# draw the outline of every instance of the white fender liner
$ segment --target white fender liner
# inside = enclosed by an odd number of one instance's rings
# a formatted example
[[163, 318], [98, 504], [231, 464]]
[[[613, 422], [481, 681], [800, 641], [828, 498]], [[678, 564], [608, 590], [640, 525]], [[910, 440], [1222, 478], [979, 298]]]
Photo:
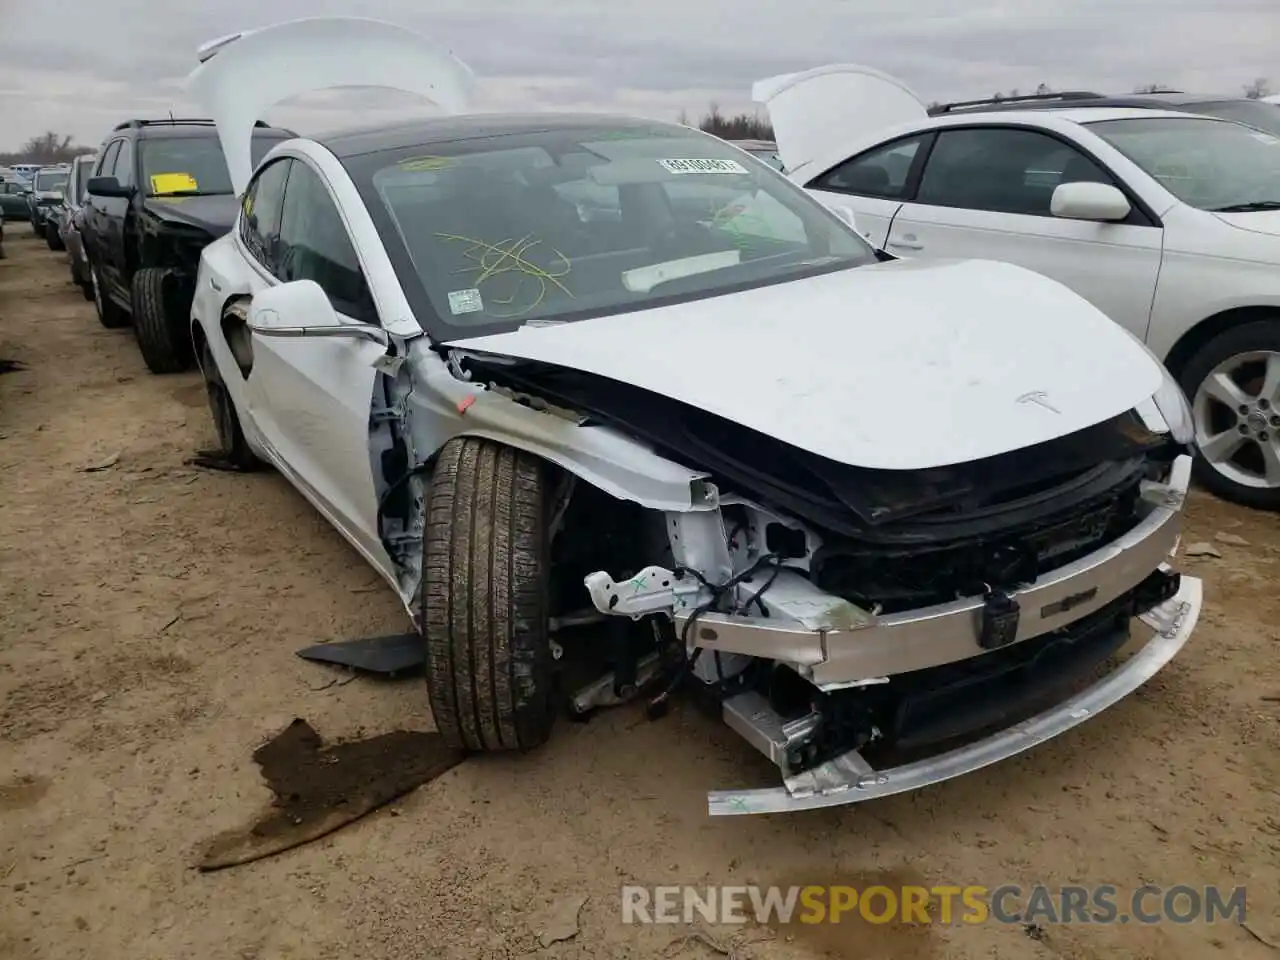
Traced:
[[203, 105], [215, 122], [236, 194], [242, 194], [252, 173], [251, 142], [254, 125], [266, 109], [288, 98], [313, 91], [344, 86], [387, 87], [422, 96], [451, 114], [466, 110], [474, 87], [474, 76], [469, 67], [450, 52], [419, 34], [386, 22], [367, 18], [322, 17], [299, 19], [222, 37], [199, 47], [200, 65], [185, 79], [184, 88]]

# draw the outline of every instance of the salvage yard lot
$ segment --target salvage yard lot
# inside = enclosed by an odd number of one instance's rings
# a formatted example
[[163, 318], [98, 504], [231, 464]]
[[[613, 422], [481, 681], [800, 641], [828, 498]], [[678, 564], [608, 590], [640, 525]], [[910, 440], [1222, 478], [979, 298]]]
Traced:
[[[432, 727], [423, 683], [342, 682], [293, 653], [309, 643], [403, 630], [398, 602], [343, 540], [279, 476], [206, 473], [183, 462], [213, 439], [199, 375], [148, 375], [129, 331], [105, 331], [69, 280], [64, 260], [20, 229], [11, 231], [0, 270], [0, 354], [27, 367], [0, 377], [0, 958], [450, 958], [699, 958], [723, 955], [684, 927], [623, 927], [618, 895], [622, 884], [1090, 884], [1248, 887], [1248, 930], [1232, 925], [911, 927], [847, 921], [838, 928], [714, 928], [711, 939], [741, 958], [1046, 958], [1276, 958], [1280, 929], [1280, 519], [1193, 496], [1184, 543], [1210, 543], [1220, 555], [1185, 561], [1206, 583], [1207, 608], [1185, 652], [1136, 695], [1099, 718], [1017, 760], [920, 793], [820, 813], [771, 818], [706, 818], [707, 788], [772, 783], [772, 768], [729, 730], [684, 707], [656, 724], [627, 707], [583, 725], [560, 724], [549, 746], [528, 757], [472, 759], [388, 808], [317, 842], [266, 860], [206, 875], [190, 868], [210, 836], [250, 821], [270, 799], [250, 753], [297, 716], [329, 740]], [[575, 936], [544, 949], [537, 939], [564, 901], [586, 897]]]

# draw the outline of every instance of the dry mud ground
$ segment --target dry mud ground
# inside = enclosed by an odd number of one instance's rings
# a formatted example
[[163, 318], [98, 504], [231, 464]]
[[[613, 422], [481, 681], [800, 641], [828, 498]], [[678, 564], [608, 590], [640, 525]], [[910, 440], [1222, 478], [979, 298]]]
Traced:
[[[769, 781], [770, 767], [727, 731], [687, 709], [651, 725], [629, 708], [560, 729], [550, 745], [530, 758], [470, 760], [391, 807], [314, 844], [253, 864], [204, 875], [189, 866], [207, 837], [250, 820], [270, 800], [249, 755], [294, 716], [306, 718], [328, 740], [432, 724], [422, 683], [330, 685], [326, 669], [300, 661], [293, 651], [312, 642], [401, 630], [399, 607], [355, 554], [279, 476], [198, 473], [182, 461], [213, 438], [198, 376], [154, 377], [145, 370], [129, 331], [103, 330], [56, 255], [11, 223], [8, 260], [0, 262], [0, 357], [21, 359], [28, 369], [0, 376], [0, 958], [197, 958], [713, 958], [722, 954], [681, 927], [623, 926], [618, 893], [622, 883], [890, 883], [1247, 885], [1249, 931], [1232, 924], [1019, 927], [995, 925], [716, 928], [711, 935], [739, 957], [963, 958], [1277, 958], [1280, 944], [1280, 595], [1280, 520], [1195, 496], [1189, 508], [1191, 542], [1234, 533], [1249, 545], [1217, 544], [1221, 557], [1187, 562], [1205, 579], [1209, 601], [1199, 629], [1180, 657], [1132, 699], [1020, 759], [914, 795], [794, 817], [707, 819], [705, 789]], [[543, 949], [536, 940], [555, 904], [585, 895], [577, 936]], [[82, 472], [117, 455], [111, 468]]]

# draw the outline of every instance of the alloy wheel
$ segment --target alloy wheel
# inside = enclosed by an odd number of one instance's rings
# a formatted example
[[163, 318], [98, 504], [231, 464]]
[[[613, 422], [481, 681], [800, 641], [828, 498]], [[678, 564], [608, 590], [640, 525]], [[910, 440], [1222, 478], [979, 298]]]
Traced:
[[1197, 388], [1192, 403], [1196, 444], [1205, 461], [1224, 477], [1240, 485], [1260, 489], [1280, 488], [1280, 352], [1261, 350], [1234, 355], [1215, 366]]

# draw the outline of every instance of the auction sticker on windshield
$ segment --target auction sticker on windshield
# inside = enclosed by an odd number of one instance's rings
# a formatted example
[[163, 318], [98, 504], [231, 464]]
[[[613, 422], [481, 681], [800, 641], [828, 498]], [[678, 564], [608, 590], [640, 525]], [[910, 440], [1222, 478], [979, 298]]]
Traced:
[[474, 288], [448, 292], [449, 305], [452, 313], [456, 315], [483, 311], [483, 301], [479, 290]]
[[151, 186], [153, 194], [164, 194], [198, 190], [198, 183], [194, 177], [187, 173], [170, 172], [154, 174], [150, 178]]
[[749, 173], [742, 165], [732, 160], [706, 158], [704, 159], [661, 159], [657, 161], [670, 173], [675, 174], [705, 173], [734, 174], [742, 175]]

